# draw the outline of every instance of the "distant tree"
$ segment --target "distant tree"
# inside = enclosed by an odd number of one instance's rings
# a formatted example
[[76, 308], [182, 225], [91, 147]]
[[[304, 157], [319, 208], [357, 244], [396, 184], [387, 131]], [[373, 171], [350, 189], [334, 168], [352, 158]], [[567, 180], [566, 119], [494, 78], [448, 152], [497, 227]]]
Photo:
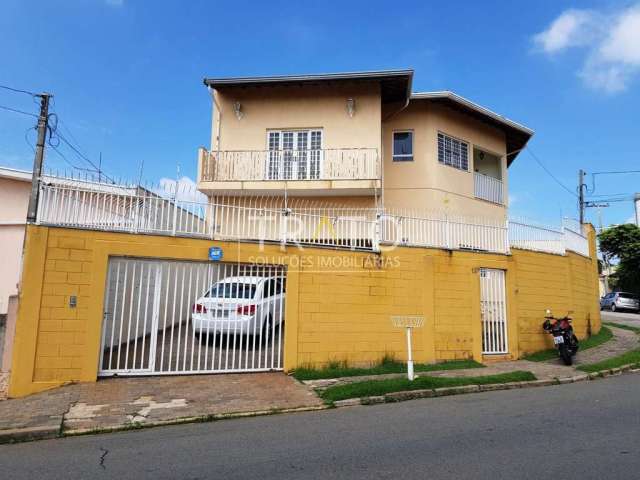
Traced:
[[600, 248], [603, 254], [610, 259], [618, 260], [618, 266], [615, 273], [612, 276], [613, 283], [618, 290], [640, 293], [640, 228], [632, 224], [625, 224], [605, 229], [599, 236]]

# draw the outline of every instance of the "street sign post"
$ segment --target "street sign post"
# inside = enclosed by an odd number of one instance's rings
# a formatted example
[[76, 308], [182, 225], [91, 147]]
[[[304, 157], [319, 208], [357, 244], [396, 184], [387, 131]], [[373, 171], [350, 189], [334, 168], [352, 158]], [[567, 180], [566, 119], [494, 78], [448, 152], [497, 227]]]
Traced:
[[392, 316], [391, 319], [392, 325], [397, 328], [405, 328], [407, 337], [407, 376], [410, 381], [415, 380], [414, 367], [412, 355], [412, 335], [411, 330], [414, 328], [421, 328], [424, 324], [424, 316]]

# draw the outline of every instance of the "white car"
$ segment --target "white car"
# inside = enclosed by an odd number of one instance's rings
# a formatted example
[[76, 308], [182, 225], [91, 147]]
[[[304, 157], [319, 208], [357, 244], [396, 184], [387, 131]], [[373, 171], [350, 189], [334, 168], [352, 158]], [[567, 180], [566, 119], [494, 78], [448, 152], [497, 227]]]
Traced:
[[240, 276], [223, 279], [213, 285], [203, 296], [196, 300], [192, 310], [192, 322], [194, 333], [202, 338], [216, 334], [229, 334], [262, 336], [265, 340], [269, 339], [278, 329], [284, 314], [285, 290], [284, 279], [279, 277]]

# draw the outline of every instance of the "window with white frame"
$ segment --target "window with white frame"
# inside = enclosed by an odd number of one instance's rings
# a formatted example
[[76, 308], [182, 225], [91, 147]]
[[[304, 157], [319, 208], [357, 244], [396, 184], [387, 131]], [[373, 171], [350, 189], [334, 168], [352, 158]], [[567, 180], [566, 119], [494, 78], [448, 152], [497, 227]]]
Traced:
[[438, 131], [438, 159], [439, 163], [453, 167], [461, 170], [468, 171], [469, 164], [468, 155], [469, 147], [467, 143], [465, 142], [442, 133]]
[[393, 162], [408, 161], [413, 161], [413, 131], [397, 131], [393, 133]]
[[268, 154], [267, 175], [268, 180], [298, 180], [319, 179], [320, 175], [322, 159], [322, 130], [290, 130], [284, 131], [272, 130], [267, 133]]

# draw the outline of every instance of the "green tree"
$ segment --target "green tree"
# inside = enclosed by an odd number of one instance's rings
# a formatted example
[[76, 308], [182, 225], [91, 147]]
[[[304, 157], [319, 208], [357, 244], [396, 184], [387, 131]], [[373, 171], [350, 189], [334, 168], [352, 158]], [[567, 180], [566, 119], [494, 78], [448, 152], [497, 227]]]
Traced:
[[616, 271], [612, 276], [617, 289], [631, 292], [640, 293], [640, 228], [632, 224], [625, 224], [605, 229], [599, 236], [600, 248], [603, 254], [610, 260], [616, 260], [619, 262]]

